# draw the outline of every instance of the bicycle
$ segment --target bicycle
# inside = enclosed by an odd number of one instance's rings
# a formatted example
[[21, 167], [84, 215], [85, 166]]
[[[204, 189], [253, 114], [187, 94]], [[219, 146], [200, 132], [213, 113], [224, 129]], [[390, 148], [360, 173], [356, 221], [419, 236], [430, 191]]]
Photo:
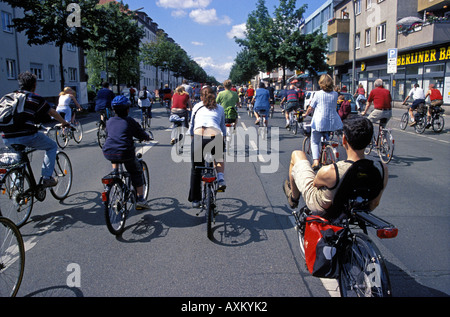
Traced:
[[257, 111], [260, 117], [258, 124], [258, 134], [264, 141], [267, 137], [267, 132], [268, 128], [267, 121], [268, 115], [267, 117], [266, 110], [264, 109], [260, 109]]
[[387, 164], [392, 160], [394, 149], [394, 144], [395, 142], [391, 133], [390, 130], [386, 128], [387, 119], [384, 118], [379, 121], [378, 125], [379, 125], [378, 133], [374, 132], [372, 140], [366, 148], [364, 152], [365, 155], [369, 155], [374, 147], [377, 151], [377, 153], [381, 161]]
[[61, 124], [57, 124], [54, 126], [55, 134], [55, 138], [56, 142], [60, 149], [64, 149], [68, 144], [70, 139], [72, 139], [78, 144], [82, 141], [83, 135], [83, 129], [81, 124], [78, 120], [71, 125], [71, 128], [63, 128]]
[[254, 106], [252, 102], [251, 103], [251, 99], [248, 99], [247, 104], [247, 112], [249, 116], [249, 117], [253, 117], [253, 110]]
[[227, 122], [227, 118], [225, 123], [226, 129], [226, 139], [225, 137], [226, 145], [226, 150], [228, 155], [232, 155], [231, 146], [233, 135], [235, 132], [235, 127], [236, 123], [234, 122]]
[[[339, 153], [336, 148], [340, 145], [338, 142], [332, 140], [328, 140], [322, 136], [321, 138], [320, 149], [319, 167], [337, 162], [339, 159]], [[311, 164], [313, 163], [311, 147], [311, 136], [309, 130], [310, 126], [305, 124], [305, 134], [306, 136], [303, 141], [302, 148], [303, 152], [307, 155], [308, 159]]]
[[[24, 145], [12, 145], [12, 149], [4, 149], [4, 153], [3, 157], [8, 157], [8, 162], [0, 168], [0, 216], [4, 216], [12, 220], [17, 227], [24, 225], [30, 216], [34, 202], [34, 198], [41, 202], [46, 198], [46, 188], [42, 184], [42, 178], [37, 183], [31, 167], [29, 156], [35, 149], [25, 147]], [[56, 157], [55, 166], [53, 176], [58, 182], [56, 186], [50, 188], [50, 192], [55, 199], [62, 201], [68, 196], [72, 185], [73, 175], [72, 166], [68, 156], [65, 152], [58, 151]]]
[[171, 135], [171, 145], [175, 145], [176, 151], [176, 153], [181, 154], [183, 153], [183, 149], [185, 138], [185, 119], [184, 117], [180, 117], [177, 115], [170, 115], [170, 120], [173, 124]]
[[303, 111], [299, 110], [293, 110], [289, 112], [289, 123], [288, 130], [290, 130], [295, 136], [298, 132], [299, 131], [303, 131], [303, 115], [302, 117]]
[[[330, 223], [343, 228], [342, 233], [334, 245], [337, 254], [338, 272], [338, 281], [341, 297], [387, 297], [392, 296], [390, 281], [388, 272], [383, 258], [380, 251], [369, 237], [367, 229], [369, 227], [376, 229], [377, 237], [381, 239], [394, 238], [398, 235], [398, 230], [395, 226], [376, 216], [363, 207], [368, 201], [359, 197], [353, 200], [349, 200], [348, 206], [338, 218]], [[293, 211], [301, 254], [305, 260], [305, 243], [304, 238], [306, 223], [310, 218], [311, 213], [306, 206], [297, 211]]]
[[201, 210], [195, 215], [198, 216], [203, 212], [205, 212], [205, 220], [206, 226], [207, 236], [210, 240], [213, 238], [212, 229], [212, 224], [215, 224], [215, 219], [218, 214], [217, 206], [216, 201], [216, 196], [219, 191], [218, 188], [217, 173], [213, 161], [211, 154], [205, 154], [205, 166], [197, 166], [194, 168], [201, 170], [202, 174], [202, 191]]
[[170, 117], [171, 110], [170, 107], [170, 100], [168, 99], [164, 99], [163, 102], [163, 106], [165, 107], [167, 116]]
[[101, 113], [101, 117], [99, 122], [97, 124], [98, 127], [97, 132], [97, 140], [100, 148], [103, 148], [103, 146], [105, 142], [107, 137], [106, 126], [106, 121], [113, 116], [113, 112], [112, 109], [106, 108], [104, 112], [105, 113]]
[[[430, 108], [431, 120], [430, 125], [432, 128], [434, 132], [439, 133], [443, 131], [445, 124], [445, 123], [443, 115], [445, 111], [441, 106], [431, 106]], [[427, 127], [428, 129], [428, 124]]]
[[151, 124], [151, 120], [152, 118], [150, 114], [150, 111], [151, 107], [145, 107], [145, 111], [143, 107], [142, 110], [142, 118], [141, 125], [144, 130], [148, 133], [151, 139], [155, 139], [154, 138], [153, 134], [150, 128]]
[[[104, 204], [104, 213], [108, 230], [113, 234], [117, 236], [121, 235], [125, 228], [125, 223], [129, 213], [135, 206], [137, 199], [136, 189], [132, 185], [130, 175], [124, 168], [123, 163], [120, 163], [118, 169], [118, 173], [111, 173], [102, 178], [102, 183], [104, 186], [104, 190], [102, 193], [102, 200]], [[149, 169], [142, 157], [142, 153], [137, 153], [136, 156], [142, 167], [144, 178], [144, 199], [147, 199], [150, 187], [149, 178]]]
[[22, 236], [16, 225], [9, 219], [4, 217], [0, 217], [0, 297], [15, 297], [21, 284], [23, 278], [25, 262], [25, 250]]

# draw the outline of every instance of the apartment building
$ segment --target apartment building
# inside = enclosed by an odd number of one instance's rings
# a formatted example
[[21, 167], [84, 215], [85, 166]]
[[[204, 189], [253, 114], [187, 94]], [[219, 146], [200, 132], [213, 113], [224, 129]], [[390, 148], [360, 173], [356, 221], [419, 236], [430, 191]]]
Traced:
[[[355, 76], [355, 85], [363, 84], [367, 91], [372, 90], [374, 81], [378, 78], [383, 79], [386, 88], [391, 90], [394, 100], [402, 101], [410, 90], [416, 83], [425, 88], [430, 84], [434, 84], [443, 94], [445, 104], [450, 104], [450, 24], [448, 18], [450, 14], [450, 1], [442, 0], [334, 0], [334, 15], [328, 24], [328, 34], [331, 38], [328, 62], [332, 69], [336, 84], [352, 89], [353, 72]], [[397, 49], [397, 69], [395, 73], [388, 73], [388, 58], [387, 54], [389, 49]]]
[[[59, 63], [59, 55], [58, 48], [53, 43], [37, 46], [35, 45], [31, 46], [27, 44], [28, 39], [24, 33], [19, 33], [15, 29], [10, 27], [12, 23], [12, 19], [23, 17], [23, 10], [17, 8], [13, 8], [6, 3], [0, 2], [0, 48], [0, 96], [18, 89], [17, 75], [25, 71], [31, 71], [37, 76], [38, 82], [37, 93], [55, 102], [60, 92], [60, 81], [61, 77]], [[84, 67], [80, 67], [80, 63], [83, 63], [82, 54], [78, 48], [72, 45], [66, 44], [63, 50], [64, 72], [65, 86], [71, 86], [77, 93], [77, 97], [81, 103], [87, 103], [86, 77], [84, 73]]]

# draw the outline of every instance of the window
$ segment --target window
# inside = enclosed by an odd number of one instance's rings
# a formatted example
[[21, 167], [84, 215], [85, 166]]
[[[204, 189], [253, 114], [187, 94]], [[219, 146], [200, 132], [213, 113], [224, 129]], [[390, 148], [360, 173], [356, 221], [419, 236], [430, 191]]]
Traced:
[[30, 72], [35, 74], [37, 78], [37, 80], [44, 80], [43, 75], [43, 68], [42, 64], [38, 64], [32, 63], [30, 65]]
[[49, 65], [48, 68], [49, 77], [49, 81], [55, 81], [55, 66], [53, 65]]
[[13, 31], [13, 30], [9, 25], [13, 24], [12, 23], [12, 14], [7, 12], [3, 12], [2, 10], [1, 14], [2, 24], [2, 28], [4, 32], [12, 33]]
[[355, 14], [357, 15], [361, 13], [361, 0], [355, 0]]
[[366, 0], [366, 9], [370, 9], [372, 6], [372, 0]]
[[360, 38], [360, 33], [357, 33], [355, 37], [355, 47], [356, 49], [360, 49], [360, 41], [361, 43]]
[[10, 79], [16, 79], [16, 71], [15, 60], [13, 60], [7, 59], [6, 62], [7, 78]]
[[382, 42], [386, 40], [386, 22], [383, 23], [377, 26], [377, 43]]
[[67, 50], [72, 52], [76, 52], [76, 46], [72, 45], [74, 44], [68, 43], [67, 44]]
[[370, 46], [371, 42], [371, 29], [366, 29], [365, 32], [365, 46]]
[[68, 69], [69, 81], [77, 81], [77, 68], [73, 68], [69, 67]]

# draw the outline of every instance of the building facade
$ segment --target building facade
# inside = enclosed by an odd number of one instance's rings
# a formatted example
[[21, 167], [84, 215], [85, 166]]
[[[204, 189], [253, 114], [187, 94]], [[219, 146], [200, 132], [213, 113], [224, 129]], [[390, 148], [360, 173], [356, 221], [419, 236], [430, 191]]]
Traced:
[[[333, 67], [333, 73], [336, 84], [347, 87], [351, 90], [354, 85], [362, 84], [368, 92], [372, 90], [374, 81], [378, 78], [383, 79], [386, 88], [391, 90], [394, 101], [403, 101], [412, 87], [417, 84], [426, 90], [431, 83], [443, 93], [445, 104], [450, 104], [450, 57], [447, 53], [450, 49], [450, 24], [448, 18], [450, 14], [450, 1], [434, 0], [359, 0], [353, 1], [345, 0], [343, 1], [334, 1], [334, 17], [328, 22], [328, 35], [332, 37], [328, 64]], [[397, 49], [397, 69], [392, 72], [388, 72], [388, 53], [390, 49]]]
[[[27, 44], [28, 39], [23, 32], [18, 32], [13, 28], [8, 25], [12, 25], [12, 19], [23, 17], [23, 10], [18, 8], [13, 8], [5, 3], [0, 2], [1, 27], [0, 32], [0, 96], [18, 89], [18, 76], [21, 72], [28, 71], [32, 72], [36, 75], [38, 80], [37, 87], [37, 93], [55, 102], [61, 90], [60, 84], [61, 76], [59, 64], [59, 49], [52, 43], [38, 46], [36, 45], [31, 46]], [[76, 47], [72, 45], [66, 44], [63, 50], [64, 72], [65, 86], [71, 86], [77, 93], [77, 97], [82, 104], [87, 103], [87, 92], [86, 77], [84, 73], [84, 66], [80, 67], [80, 63], [83, 63], [82, 52]]]

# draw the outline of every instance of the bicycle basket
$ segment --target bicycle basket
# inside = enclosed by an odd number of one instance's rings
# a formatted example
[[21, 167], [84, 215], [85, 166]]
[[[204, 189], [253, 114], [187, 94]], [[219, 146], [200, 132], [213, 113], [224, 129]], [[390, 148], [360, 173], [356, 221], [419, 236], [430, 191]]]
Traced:
[[4, 148], [0, 149], [0, 167], [8, 167], [13, 166], [22, 162], [22, 158], [20, 153], [13, 150], [9, 148]]

